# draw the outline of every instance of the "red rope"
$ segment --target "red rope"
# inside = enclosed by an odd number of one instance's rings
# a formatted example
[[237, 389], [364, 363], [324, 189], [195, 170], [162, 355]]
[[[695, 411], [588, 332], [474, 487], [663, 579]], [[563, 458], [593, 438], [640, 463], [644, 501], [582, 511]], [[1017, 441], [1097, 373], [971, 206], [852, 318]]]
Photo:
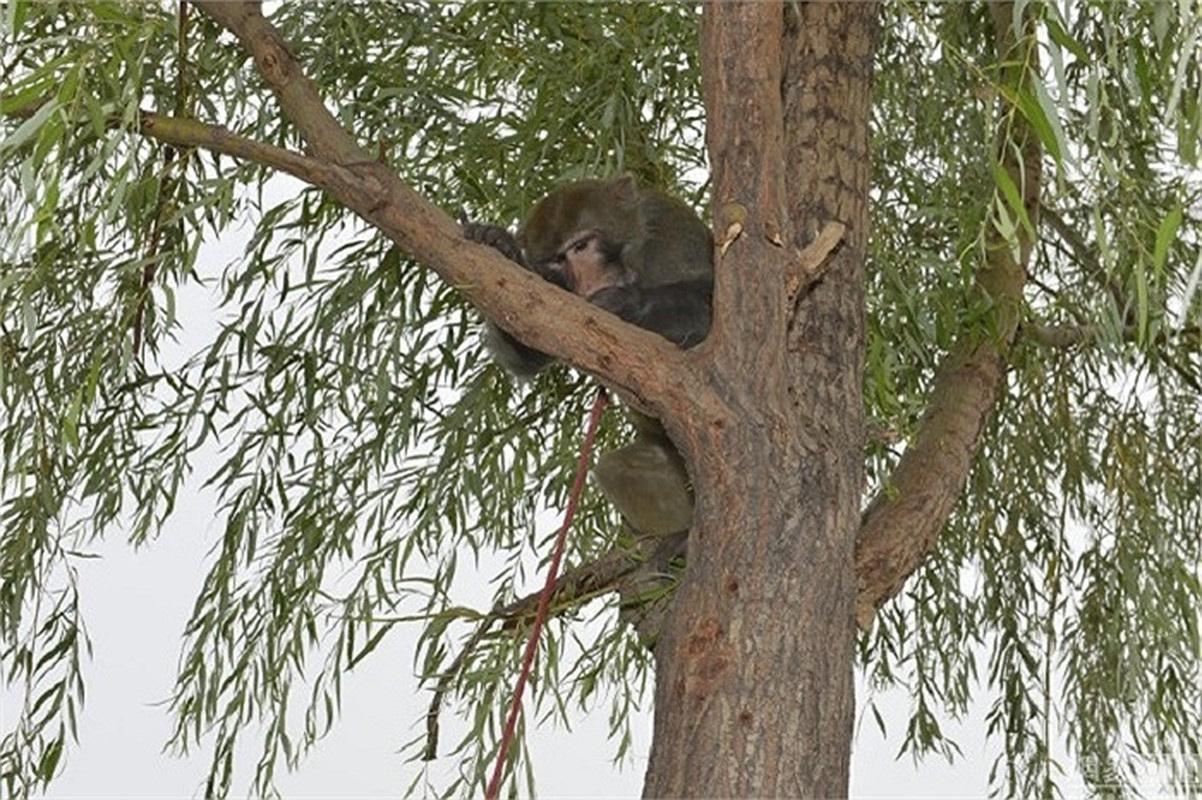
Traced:
[[507, 721], [500, 744], [492, 776], [486, 791], [486, 800], [495, 800], [498, 796], [508, 749], [514, 736], [517, 718], [521, 708], [521, 701], [537, 650], [541, 630], [545, 622], [559, 567], [566, 545], [566, 537], [577, 508], [587, 474], [591, 451], [601, 416], [607, 402], [606, 390], [600, 389], [592, 408], [571, 494], [562, 525], [559, 531], [552, 560], [547, 573], [546, 581], [540, 596], [538, 608], [525, 650], [522, 664]]

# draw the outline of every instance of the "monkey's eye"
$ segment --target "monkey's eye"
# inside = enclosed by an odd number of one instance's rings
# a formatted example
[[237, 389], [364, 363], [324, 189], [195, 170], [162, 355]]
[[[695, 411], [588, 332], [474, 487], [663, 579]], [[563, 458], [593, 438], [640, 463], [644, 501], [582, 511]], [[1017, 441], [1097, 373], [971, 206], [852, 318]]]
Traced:
[[566, 245], [558, 252], [554, 256], [555, 263], [561, 266], [565, 265], [568, 261], [570, 256], [585, 253], [590, 249], [596, 237], [594, 233], [588, 233], [568, 241]]

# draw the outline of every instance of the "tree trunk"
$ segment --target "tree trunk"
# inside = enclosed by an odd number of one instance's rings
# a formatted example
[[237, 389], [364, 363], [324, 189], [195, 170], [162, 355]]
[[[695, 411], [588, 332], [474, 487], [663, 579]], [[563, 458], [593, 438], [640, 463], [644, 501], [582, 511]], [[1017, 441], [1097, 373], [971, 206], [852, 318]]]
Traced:
[[[722, 4], [706, 7], [702, 38], [717, 234], [729, 247], [718, 261], [714, 331], [698, 353], [708, 385], [723, 402], [703, 418], [669, 426], [689, 460], [698, 492], [696, 522], [688, 543], [688, 567], [656, 648], [657, 672], [654, 737], [645, 787], [646, 797], [840, 796], [847, 794], [853, 713], [854, 603], [853, 547], [860, 519], [863, 425], [861, 390], [864, 337], [863, 257], [867, 239], [868, 117], [876, 9], [872, 3]], [[844, 238], [817, 275], [806, 270], [801, 251], [831, 221], [845, 225]]]

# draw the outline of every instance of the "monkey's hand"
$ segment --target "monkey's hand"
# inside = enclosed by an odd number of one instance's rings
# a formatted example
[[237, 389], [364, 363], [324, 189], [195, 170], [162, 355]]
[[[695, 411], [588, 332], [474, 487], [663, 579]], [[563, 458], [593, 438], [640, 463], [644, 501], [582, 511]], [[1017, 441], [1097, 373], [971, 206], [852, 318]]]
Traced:
[[685, 281], [647, 288], [632, 285], [607, 287], [590, 296], [591, 303], [616, 315], [628, 322], [656, 333], [683, 348], [687, 348], [699, 343], [708, 335], [712, 317], [712, 283], [708, 281]]
[[492, 247], [498, 251], [507, 258], [523, 266], [528, 268], [522, 251], [513, 235], [506, 229], [499, 226], [467, 221], [463, 226], [463, 234], [466, 239]]

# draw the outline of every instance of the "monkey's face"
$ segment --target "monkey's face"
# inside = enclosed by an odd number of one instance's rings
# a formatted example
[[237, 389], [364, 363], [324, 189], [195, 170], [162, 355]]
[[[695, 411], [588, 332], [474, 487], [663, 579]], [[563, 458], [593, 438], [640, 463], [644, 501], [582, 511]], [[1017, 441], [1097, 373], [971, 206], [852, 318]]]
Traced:
[[584, 180], [561, 186], [536, 203], [519, 229], [516, 238], [530, 264], [551, 264], [573, 238], [593, 230], [610, 242], [626, 243], [643, 234], [643, 225], [638, 192], [631, 179], [623, 178], [614, 181]]
[[565, 244], [556, 251], [553, 268], [562, 275], [569, 291], [588, 299], [603, 289], [626, 285], [629, 281], [629, 277], [621, 265], [620, 248], [610, 246], [597, 230], [581, 231], [568, 238]]

